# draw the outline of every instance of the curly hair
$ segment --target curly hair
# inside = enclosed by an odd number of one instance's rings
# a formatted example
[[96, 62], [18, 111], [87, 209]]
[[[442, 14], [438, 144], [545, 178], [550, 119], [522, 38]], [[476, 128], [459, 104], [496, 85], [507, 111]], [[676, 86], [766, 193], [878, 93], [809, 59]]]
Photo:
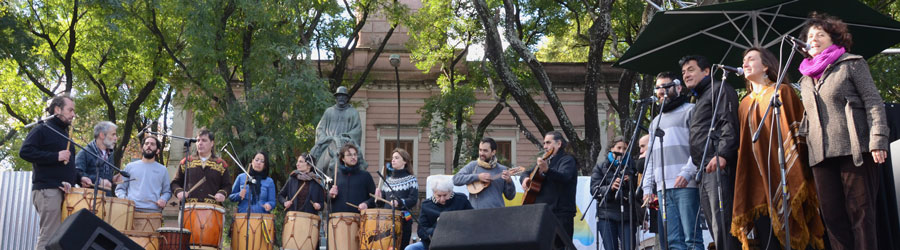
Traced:
[[819, 28], [828, 33], [832, 41], [832, 43], [843, 47], [849, 52], [853, 44], [851, 32], [850, 34], [847, 24], [838, 18], [824, 13], [812, 12], [811, 11], [808, 22], [801, 32], [801, 39], [805, 39], [807, 37], [809, 29], [813, 27]]

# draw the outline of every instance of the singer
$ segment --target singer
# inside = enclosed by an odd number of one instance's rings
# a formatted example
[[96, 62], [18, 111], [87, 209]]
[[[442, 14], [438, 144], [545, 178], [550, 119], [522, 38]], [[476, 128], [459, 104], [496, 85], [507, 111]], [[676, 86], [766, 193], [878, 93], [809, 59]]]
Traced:
[[246, 213], [249, 205], [250, 213], [270, 213], [276, 204], [276, 190], [274, 182], [268, 175], [270, 170], [268, 165], [268, 154], [262, 151], [258, 151], [255, 155], [251, 163], [250, 176], [256, 182], [253, 183], [247, 179], [248, 177], [245, 173], [241, 173], [236, 179], [229, 195], [229, 200], [238, 202], [237, 213]]
[[[597, 228], [603, 241], [604, 249], [632, 249], [636, 227], [632, 228], [628, 225], [640, 225], [639, 221], [632, 222], [641, 204], [631, 196], [636, 188], [634, 162], [629, 162], [627, 169], [622, 165], [627, 148], [627, 142], [620, 136], [613, 139], [606, 159], [593, 168], [590, 181], [591, 193], [598, 202], [604, 200], [602, 204], [598, 203], [597, 212]], [[618, 198], [614, 196], [619, 188], [623, 188], [622, 195]], [[626, 170], [622, 179], [619, 173], [615, 173], [616, 170]], [[624, 205], [624, 214], [621, 212]], [[628, 205], [633, 205], [629, 209]]]
[[[179, 200], [186, 199], [187, 202], [201, 202], [215, 204], [223, 202], [228, 194], [230, 189], [230, 178], [227, 168], [227, 163], [219, 157], [211, 150], [215, 142], [215, 136], [207, 128], [201, 128], [197, 140], [196, 155], [183, 158], [181, 162], [174, 179], [170, 185]], [[184, 187], [186, 171], [190, 171], [187, 183], [188, 190]], [[201, 178], [204, 182], [200, 183]]]
[[876, 213], [875, 204], [880, 182], [878, 174], [882, 170], [875, 165], [884, 162], [887, 155], [889, 129], [887, 125], [883, 101], [874, 83], [866, 61], [861, 56], [848, 53], [852, 45], [852, 38], [845, 23], [834, 17], [813, 12], [801, 36], [812, 46], [809, 53], [812, 57], [802, 61], [798, 70], [804, 75], [800, 78], [802, 102], [807, 111], [807, 122], [804, 126], [808, 132], [809, 160], [815, 180], [818, 195], [831, 246], [835, 249], [877, 249]]
[[387, 168], [391, 175], [385, 181], [388, 185], [381, 185], [380, 189], [376, 189], [375, 196], [379, 198], [383, 197], [391, 202], [391, 204], [375, 201], [376, 207], [389, 209], [393, 208], [403, 212], [404, 218], [402, 218], [402, 236], [399, 249], [404, 249], [409, 244], [411, 236], [412, 217], [410, 211], [415, 206], [418, 201], [418, 183], [416, 177], [412, 173], [412, 161], [409, 153], [405, 150], [401, 148], [395, 148], [392, 153], [391, 164]]
[[[778, 142], [783, 144], [790, 209], [791, 249], [805, 249], [809, 246], [819, 249], [824, 247], [824, 227], [820, 219], [818, 203], [811, 170], [806, 162], [807, 156], [805, 138], [798, 133], [800, 122], [804, 112], [800, 99], [788, 84], [781, 84], [776, 91], [778, 60], [770, 51], [760, 48], [752, 48], [744, 52], [743, 63], [748, 94], [742, 99], [739, 110], [740, 132], [735, 181], [733, 217], [730, 233], [740, 240], [745, 249], [750, 249], [748, 233], [753, 232], [761, 248], [781, 249], [785, 242], [783, 202], [780, 190], [781, 174], [778, 153]], [[775, 111], [768, 110], [768, 116], [764, 115], [770, 107], [772, 96], [777, 92], [782, 103], [779, 119], [779, 130], [775, 131], [771, 121]], [[758, 127], [760, 135], [755, 143], [751, 140]], [[781, 134], [782, 141], [777, 141], [776, 132]], [[777, 238], [771, 237], [773, 230]]]
[[306, 152], [297, 157], [296, 170], [292, 171], [289, 178], [279, 194], [278, 198], [280, 203], [282, 203], [287, 211], [298, 211], [307, 213], [316, 214], [321, 210], [324, 199], [324, 189], [313, 172], [309, 162], [314, 162]]
[[[695, 95], [695, 103], [694, 112], [689, 124], [690, 128], [690, 154], [694, 165], [700, 167], [702, 171], [700, 187], [700, 203], [716, 245], [717, 249], [738, 249], [738, 240], [730, 234], [731, 216], [732, 211], [734, 170], [738, 145], [737, 114], [738, 100], [736, 92], [729, 84], [713, 81], [710, 75], [710, 64], [704, 56], [685, 56], [679, 62], [686, 85]], [[710, 134], [711, 122], [714, 122], [713, 131]], [[722, 210], [719, 209], [721, 200]]]
[[491, 137], [483, 137], [479, 144], [479, 158], [475, 161], [471, 161], [456, 173], [452, 179], [454, 185], [475, 185], [476, 182], [489, 183], [487, 186], [475, 193], [470, 192], [470, 202], [473, 208], [477, 209], [505, 207], [504, 198], [512, 200], [516, 195], [516, 189], [508, 173], [507, 167], [499, 163], [496, 157], [497, 144]]

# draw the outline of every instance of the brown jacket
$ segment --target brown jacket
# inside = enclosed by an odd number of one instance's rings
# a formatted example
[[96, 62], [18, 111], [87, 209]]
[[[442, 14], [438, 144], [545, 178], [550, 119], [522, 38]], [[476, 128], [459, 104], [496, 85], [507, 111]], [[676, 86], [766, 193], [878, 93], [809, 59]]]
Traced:
[[[186, 197], [187, 202], [201, 202], [217, 204], [213, 196], [218, 193], [227, 197], [231, 187], [231, 180], [226, 162], [220, 158], [212, 158], [204, 162], [194, 156], [182, 160], [175, 177], [170, 185], [174, 195], [181, 191], [191, 192]], [[187, 185], [189, 189], [185, 190], [183, 186], [185, 178], [185, 169], [187, 172]], [[195, 187], [198, 183], [200, 185]]]
[[807, 75], [800, 79], [802, 101], [805, 108], [807, 119], [803, 127], [808, 133], [807, 139], [809, 151], [810, 166], [815, 166], [826, 158], [851, 155], [856, 166], [863, 165], [862, 155], [876, 149], [887, 149], [889, 130], [887, 126], [884, 105], [872, 78], [866, 61], [859, 55], [846, 53], [826, 68], [822, 77], [816, 81]]

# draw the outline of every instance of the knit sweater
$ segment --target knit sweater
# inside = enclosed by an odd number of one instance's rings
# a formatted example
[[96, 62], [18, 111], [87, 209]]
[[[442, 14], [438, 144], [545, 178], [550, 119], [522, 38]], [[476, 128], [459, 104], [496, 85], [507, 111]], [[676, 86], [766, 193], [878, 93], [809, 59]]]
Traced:
[[[689, 181], [687, 187], [694, 188], [698, 186], [693, 177], [697, 170], [696, 166], [692, 163], [690, 155], [690, 139], [689, 124], [694, 104], [686, 103], [681, 106], [670, 111], [657, 116], [651, 122], [650, 132], [651, 144], [649, 155], [645, 158], [647, 166], [644, 172], [642, 188], [645, 194], [653, 193], [654, 189], [660, 190], [664, 187], [657, 185], [665, 179], [665, 188], [670, 189], [674, 187], [675, 181], [678, 176], [683, 177]], [[663, 144], [655, 135], [656, 128], [661, 128], [664, 132]], [[660, 159], [661, 147], [664, 151], [663, 153], [665, 164], [660, 163]], [[664, 165], [665, 170], [665, 174], [661, 171]]]
[[[381, 184], [381, 197], [387, 200], [400, 200], [397, 209], [404, 210], [409, 210], [415, 206], [418, 200], [418, 183], [416, 177], [404, 170], [399, 171], [394, 171], [390, 177], [385, 182], [389, 185]], [[391, 205], [383, 202], [376, 202], [376, 207], [391, 208]]]

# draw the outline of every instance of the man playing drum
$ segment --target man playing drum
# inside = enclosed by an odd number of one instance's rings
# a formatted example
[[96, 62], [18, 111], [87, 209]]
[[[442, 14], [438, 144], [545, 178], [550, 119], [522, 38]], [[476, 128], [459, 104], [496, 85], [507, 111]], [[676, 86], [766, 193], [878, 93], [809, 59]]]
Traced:
[[[170, 185], [169, 181], [170, 177], [165, 166], [156, 161], [156, 157], [159, 151], [160, 143], [156, 137], [148, 136], [144, 138], [141, 148], [142, 159], [137, 161], [132, 162], [126, 165], [125, 171], [131, 174], [131, 177], [116, 187], [115, 192], [117, 197], [134, 201], [136, 214], [135, 217], [135, 230], [155, 232], [156, 229], [161, 226], [162, 220], [161, 213], [167, 202], [171, 197]], [[144, 228], [145, 224], [140, 218], [156, 218], [156, 220], [148, 223], [147, 228]]]
[[215, 155], [211, 150], [215, 141], [214, 135], [207, 128], [202, 128], [197, 138], [196, 154], [182, 160], [176, 174], [176, 178], [171, 183], [171, 187], [179, 201], [185, 202], [183, 216], [184, 228], [190, 230], [190, 244], [219, 248], [222, 242], [222, 231], [224, 227], [224, 218], [225, 208], [218, 204], [223, 202], [229, 193], [231, 179], [227, 170], [227, 165], [225, 161]]

